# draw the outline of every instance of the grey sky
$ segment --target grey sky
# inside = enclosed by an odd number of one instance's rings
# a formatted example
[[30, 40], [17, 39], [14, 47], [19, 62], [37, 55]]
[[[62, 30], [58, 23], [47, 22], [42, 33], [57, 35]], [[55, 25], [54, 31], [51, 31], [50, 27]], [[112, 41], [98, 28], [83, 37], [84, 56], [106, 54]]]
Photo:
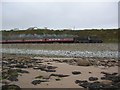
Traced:
[[35, 26], [41, 28], [47, 27], [49, 28], [58, 29], [67, 28], [71, 28], [75, 27], [76, 29], [91, 28], [117, 28], [118, 26], [118, 3], [116, 2], [35, 2], [3, 2], [2, 5], [2, 29], [7, 29], [16, 28], [25, 29], [29, 27]]

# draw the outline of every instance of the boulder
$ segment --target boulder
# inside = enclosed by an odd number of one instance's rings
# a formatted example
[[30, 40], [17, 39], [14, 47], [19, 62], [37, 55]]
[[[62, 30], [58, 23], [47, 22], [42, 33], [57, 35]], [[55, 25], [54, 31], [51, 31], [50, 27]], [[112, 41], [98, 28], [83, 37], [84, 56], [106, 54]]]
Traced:
[[80, 59], [76, 60], [77, 65], [80, 66], [90, 66], [90, 64], [89, 60], [83, 59]]

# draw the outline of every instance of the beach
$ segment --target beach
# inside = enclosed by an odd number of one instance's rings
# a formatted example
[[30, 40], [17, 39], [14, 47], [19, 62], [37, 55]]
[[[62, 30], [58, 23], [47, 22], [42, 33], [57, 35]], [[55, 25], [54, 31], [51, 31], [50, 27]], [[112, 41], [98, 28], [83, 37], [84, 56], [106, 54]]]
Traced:
[[[76, 57], [74, 56], [62, 56], [56, 55], [58, 56], [52, 55], [42, 55], [36, 54], [38, 55], [15, 53], [11, 53], [10, 54], [9, 49], [15, 49], [17, 53], [17, 49], [21, 49], [26, 51], [26, 49], [33, 50], [53, 50], [49, 47], [48, 49], [48, 45], [44, 46], [46, 49], [42, 47], [40, 48], [41, 45], [37, 44], [38, 47], [28, 48], [27, 49], [28, 44], [23, 47], [23, 45], [12, 45], [14, 46], [7, 44], [9, 45], [3, 45], [2, 49], [6, 49], [7, 52], [2, 54], [1, 62], [3, 67], [2, 72], [2, 85], [15, 85], [19, 86], [19, 88], [65, 88], [81, 88], [85, 89], [98, 88], [98, 90], [101, 88], [103, 90], [106, 88], [115, 88], [115, 90], [118, 90], [119, 86], [119, 81], [116, 80], [116, 78], [120, 79], [120, 77], [118, 71], [119, 66], [117, 57], [101, 57], [97, 56], [89, 57], [88, 53], [87, 52], [87, 57], [83, 56]], [[103, 44], [96, 45], [91, 44], [87, 45], [79, 44], [78, 51], [86, 52], [87, 51], [91, 52], [95, 52], [99, 49], [100, 52], [109, 51], [113, 52], [117, 51], [117, 44], [104, 44], [107, 48], [104, 49]], [[72, 45], [68, 45], [70, 46], [66, 48], [67, 51], [74, 52], [76, 51], [76, 47], [70, 48], [68, 48], [74, 46]], [[92, 49], [95, 45], [101, 48]], [[59, 48], [54, 50], [57, 50], [55, 51], [61, 50], [63, 49]], [[90, 49], [85, 49], [88, 45]], [[66, 43], [64, 46], [62, 44], [63, 48], [66, 47]], [[84, 50], [83, 48], [80, 48], [84, 46]], [[61, 44], [60, 46], [57, 47], [61, 47]]]

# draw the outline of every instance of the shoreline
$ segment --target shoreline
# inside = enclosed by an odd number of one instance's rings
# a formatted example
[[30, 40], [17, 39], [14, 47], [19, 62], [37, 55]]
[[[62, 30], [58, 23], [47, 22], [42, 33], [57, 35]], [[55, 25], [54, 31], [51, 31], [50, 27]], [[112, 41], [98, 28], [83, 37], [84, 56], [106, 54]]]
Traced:
[[[117, 90], [117, 88], [120, 88], [120, 80], [120, 73], [117, 71], [120, 67], [118, 57], [116, 53], [116, 57], [98, 57], [94, 54], [90, 54], [93, 56], [91, 58], [90, 55], [89, 57], [90, 52], [100, 51], [97, 55], [104, 55], [106, 50], [113, 52], [117, 52], [117, 47], [112, 44], [112, 46], [110, 43], [110, 47], [107, 43], [104, 48], [104, 44], [83, 44], [75, 45], [61, 44], [65, 47], [60, 47], [62, 46], [58, 44], [47, 45], [44, 46], [44, 43], [42, 46], [38, 44], [36, 47], [36, 44], [32, 45], [24, 45], [14, 45], [13, 46], [5, 45], [2, 50], [6, 47], [6, 51], [9, 53], [5, 53], [1, 52], [2, 53], [2, 57], [0, 58], [2, 66], [1, 68], [2, 70], [1, 82], [3, 86], [9, 85], [7, 87], [11, 85], [16, 85], [13, 87], [26, 88], [31, 88], [35, 89], [44, 88], [75, 88], [84, 89], [89, 88], [87, 89], [93, 88], [95, 90], [97, 86], [98, 90], [102, 87], [103, 89], [101, 90], [105, 90], [105, 88], [111, 88], [109, 89], [115, 88], [115, 90]], [[38, 54], [32, 51], [35, 47], [38, 51], [39, 50]], [[86, 52], [87, 52], [88, 58], [87, 56], [86, 58], [84, 53], [80, 53], [81, 51]], [[30, 54], [26, 54], [26, 49], [32, 49], [31, 51], [27, 51]], [[24, 49], [21, 54], [21, 51], [17, 51], [17, 49]], [[13, 51], [9, 51], [9, 49], [14, 49], [14, 54]], [[107, 52], [109, 56], [109, 53], [111, 56], [111, 53]], [[65, 52], [60, 52], [64, 50]], [[51, 49], [53, 48], [56, 48], [52, 50]], [[68, 50], [70, 51], [68, 53], [67, 49]], [[88, 50], [91, 50], [89, 53]], [[57, 49], [61, 49], [61, 51], [59, 50]], [[78, 50], [78, 52], [74, 51]], [[56, 49], [56, 52], [52, 52], [55, 51]], [[42, 48], [43, 52], [41, 50]], [[49, 46], [51, 47], [46, 47]], [[75, 47], [78, 46], [80, 47]], [[63, 49], [66, 48], [65, 50]], [[33, 54], [30, 53], [32, 52]], [[102, 54], [99, 53], [101, 52]], [[62, 54], [63, 56], [60, 55]]]
[[4, 53], [17, 54], [24, 54], [28, 55], [26, 54], [31, 55], [39, 55], [52, 56], [56, 56], [71, 57], [107, 57], [114, 58], [118, 58], [118, 51], [71, 51], [57, 50], [40, 50], [26, 49], [17, 49], [13, 48], [15, 49], [8, 48], [10, 49], [4, 48], [3, 47], [0, 51], [2, 52], [0, 53]]
[[26, 54], [22, 54], [8, 53], [2, 53], [2, 57], [6, 56], [4, 57], [9, 56], [14, 56], [18, 57], [16, 56], [20, 57], [19, 56], [24, 57], [28, 56], [26, 57], [37, 58], [47, 58], [51, 59], [49, 58], [53, 59], [51, 58], [56, 59], [66, 59], [64, 58], [69, 59], [78, 59], [79, 58], [86, 59], [84, 58], [89, 59], [97, 59], [95, 60], [99, 59], [97, 60], [104, 59], [110, 59], [119, 60], [118, 57], [114, 58], [115, 57], [68, 57], [64, 56], [50, 55], [38, 55]]

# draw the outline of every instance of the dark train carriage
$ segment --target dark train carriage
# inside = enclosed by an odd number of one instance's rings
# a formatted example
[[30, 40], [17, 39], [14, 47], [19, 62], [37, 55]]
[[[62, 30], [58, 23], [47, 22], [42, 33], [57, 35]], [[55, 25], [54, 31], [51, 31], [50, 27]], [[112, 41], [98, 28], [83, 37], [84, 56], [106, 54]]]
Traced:
[[88, 37], [74, 37], [74, 42], [77, 43], [89, 43]]

